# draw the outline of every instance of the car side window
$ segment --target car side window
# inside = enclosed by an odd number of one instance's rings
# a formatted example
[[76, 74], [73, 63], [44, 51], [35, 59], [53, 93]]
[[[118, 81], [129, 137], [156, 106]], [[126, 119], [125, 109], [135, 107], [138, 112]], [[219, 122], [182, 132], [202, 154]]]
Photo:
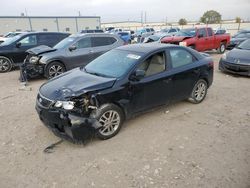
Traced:
[[200, 30], [199, 28], [199, 35], [202, 35], [202, 37], [207, 37], [206, 29], [205, 28], [201, 28]]
[[77, 43], [76, 41], [75, 47], [76, 45], [77, 49], [86, 48], [90, 48], [91, 46], [91, 42], [90, 37], [85, 37], [87, 38], [80, 39]]
[[211, 28], [209, 28], [207, 29], [208, 35], [209, 36], [213, 36], [213, 32]]
[[145, 72], [145, 76], [149, 76], [152, 75], [165, 71], [166, 67], [166, 63], [165, 52], [160, 52], [151, 56], [141, 63], [138, 69], [146, 71]]
[[33, 46], [37, 45], [37, 36], [35, 35], [30, 35], [24, 38], [19, 41], [21, 44], [21, 46]]
[[195, 59], [192, 54], [187, 51], [183, 49], [171, 49], [170, 52], [170, 56], [172, 64], [172, 67], [175, 68], [183, 66], [189, 64], [193, 63], [195, 60]]
[[110, 45], [116, 42], [116, 41], [117, 40], [112, 37], [92, 37], [92, 46], [94, 47], [105, 46]]

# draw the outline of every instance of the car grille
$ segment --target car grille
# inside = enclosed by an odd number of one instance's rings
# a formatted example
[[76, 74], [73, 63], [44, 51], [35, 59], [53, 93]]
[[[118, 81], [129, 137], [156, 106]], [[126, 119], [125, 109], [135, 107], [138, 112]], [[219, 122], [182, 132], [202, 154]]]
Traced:
[[47, 99], [47, 98], [43, 96], [39, 93], [37, 97], [37, 102], [43, 107], [48, 108], [55, 102], [53, 100]]

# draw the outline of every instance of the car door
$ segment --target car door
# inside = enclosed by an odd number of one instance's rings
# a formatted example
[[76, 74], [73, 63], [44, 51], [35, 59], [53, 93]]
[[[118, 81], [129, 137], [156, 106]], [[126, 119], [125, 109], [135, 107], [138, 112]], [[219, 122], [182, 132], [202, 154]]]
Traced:
[[66, 50], [67, 56], [67, 65], [69, 69], [71, 69], [75, 67], [84, 66], [88, 64], [92, 59], [92, 53], [91, 38], [89, 37], [83, 37], [85, 38], [81, 38], [78, 40]]
[[140, 63], [138, 67], [134, 70], [145, 70], [145, 76], [138, 81], [134, 80], [130, 81], [130, 91], [132, 96], [131, 101], [132, 106], [131, 107], [131, 111], [136, 112], [144, 111], [153, 107], [169, 103], [170, 101], [170, 92], [172, 87], [172, 83], [171, 76], [168, 76], [166, 72], [167, 62], [165, 51], [161, 51], [150, 55], [150, 56]]
[[215, 41], [213, 40], [215, 40], [213, 32], [211, 28], [207, 28], [207, 36], [208, 34], [206, 43], [207, 45], [207, 49], [208, 49], [211, 50], [209, 49], [214, 49], [215, 45]]
[[208, 41], [206, 29], [204, 28], [200, 28], [197, 33], [197, 37], [198, 35], [196, 42], [196, 49], [199, 51], [206, 51], [204, 50], [208, 49], [207, 42], [208, 44], [207, 39]]
[[25, 36], [18, 40], [15, 45], [13, 51], [13, 61], [17, 63], [23, 63], [23, 62], [27, 55], [26, 51], [31, 48], [36, 47], [38, 44], [37, 40], [37, 36], [36, 34], [32, 34], [32, 35]]
[[92, 44], [91, 55], [91, 60], [93, 60], [106, 52], [114, 48], [113, 44], [117, 41], [114, 37], [104, 36], [93, 36], [95, 37], [91, 37]]
[[171, 94], [172, 98], [173, 101], [177, 101], [185, 99], [189, 97], [193, 88], [193, 87], [198, 80], [200, 72], [200, 68], [196, 66], [198, 65], [197, 60], [190, 52], [183, 48], [181, 48], [176, 47], [168, 50], [169, 55], [172, 69], [172, 80], [173, 86]]

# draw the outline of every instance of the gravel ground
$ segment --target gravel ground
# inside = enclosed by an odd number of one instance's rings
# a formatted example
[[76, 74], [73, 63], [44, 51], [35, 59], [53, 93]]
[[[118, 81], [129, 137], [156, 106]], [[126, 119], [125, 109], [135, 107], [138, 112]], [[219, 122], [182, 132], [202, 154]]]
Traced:
[[105, 187], [109, 188], [116, 187], [185, 187], [250, 188], [250, 91], [249, 78], [232, 76], [219, 72], [217, 68], [220, 55], [212, 54], [216, 66], [213, 86], [209, 89], [207, 97], [201, 104], [196, 105], [183, 101], [170, 106], [165, 106], [151, 112], [144, 114], [126, 122], [118, 135], [111, 139], [104, 141], [95, 139], [85, 145], [75, 145], [65, 141], [48, 154], [43, 152], [44, 148], [58, 140], [40, 121], [34, 108], [36, 95], [39, 87], [45, 80], [37, 80], [30, 82], [31, 91], [19, 91], [20, 86], [17, 80], [19, 71], [14, 71], [4, 74], [0, 74], [0, 119], [0, 184], [0, 188], [17, 187], [59, 187]]

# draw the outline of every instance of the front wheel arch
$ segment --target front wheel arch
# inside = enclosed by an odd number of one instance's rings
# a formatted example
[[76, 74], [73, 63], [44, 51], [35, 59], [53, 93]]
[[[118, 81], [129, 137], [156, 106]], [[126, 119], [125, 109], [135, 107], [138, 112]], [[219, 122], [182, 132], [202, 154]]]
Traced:
[[65, 65], [62, 61], [58, 60], [53, 60], [51, 61], [47, 64], [46, 65], [44, 68], [44, 76], [48, 79], [52, 78], [48, 75], [48, 70], [47, 70], [51, 64], [56, 63], [58, 63], [62, 65], [64, 69], [64, 73], [65, 71], [66, 73], [67, 69]]

